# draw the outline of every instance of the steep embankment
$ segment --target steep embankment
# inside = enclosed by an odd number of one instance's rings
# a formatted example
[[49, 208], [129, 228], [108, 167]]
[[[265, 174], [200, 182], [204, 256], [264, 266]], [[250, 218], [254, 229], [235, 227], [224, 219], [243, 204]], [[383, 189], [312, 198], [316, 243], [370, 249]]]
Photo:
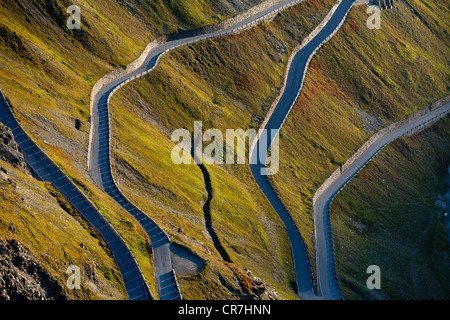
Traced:
[[[335, 243], [337, 272], [345, 299], [448, 299], [450, 294], [448, 289], [449, 277], [447, 271], [450, 266], [450, 252], [446, 240], [446, 232], [435, 207], [436, 196], [442, 191], [440, 181], [446, 176], [450, 159], [448, 151], [450, 147], [450, 122], [448, 117], [421, 133], [406, 138], [402, 138], [388, 146], [364, 169], [343, 190], [334, 200], [331, 208], [333, 232]], [[378, 265], [381, 269], [381, 290], [368, 290], [366, 286], [367, 275], [366, 270], [369, 265]]]
[[[257, 127], [282, 83], [283, 71], [288, 54], [327, 11], [319, 1], [307, 1], [296, 9], [283, 14], [272, 24], [265, 24], [239, 37], [208, 41], [177, 50], [150, 76], [133, 87], [132, 97], [118, 96], [125, 101], [114, 112], [118, 152], [117, 172], [138, 203], [172, 231], [177, 241], [187, 243], [204, 256], [218, 256], [204, 231], [200, 202], [204, 194], [200, 170], [194, 167], [174, 168], [169, 161], [173, 144], [169, 138], [172, 128], [192, 127], [193, 120], [204, 120], [205, 127], [242, 128]], [[448, 68], [443, 62], [448, 55], [448, 48], [442, 44], [448, 31], [444, 8], [429, 1], [408, 1], [416, 10], [412, 12], [400, 2], [397, 11], [383, 11], [382, 30], [367, 30], [365, 8], [352, 10], [351, 20], [312, 63], [305, 88], [292, 117], [282, 132], [282, 167], [277, 184], [312, 249], [309, 236], [312, 231], [310, 199], [316, 187], [364, 141], [363, 122], [351, 107], [356, 106], [390, 120], [384, 110], [398, 118], [420, 106], [416, 102], [442, 95], [446, 90]], [[37, 141], [95, 202], [132, 248], [141, 266], [146, 266], [146, 275], [151, 278], [152, 272], [143, 236], [135, 237], [136, 223], [116, 205], [90, 183], [85, 167], [88, 125], [88, 105], [90, 88], [95, 80], [115, 67], [131, 61], [148, 41], [143, 24], [135, 19], [135, 10], [129, 16], [123, 6], [114, 3], [110, 9], [100, 5], [102, 1], [91, 1], [84, 12], [87, 23], [81, 40], [76, 38], [75, 31], [63, 33], [65, 1], [56, 1], [53, 8], [42, 1], [8, 1], [2, 1], [0, 75], [7, 95], [12, 100], [16, 113]], [[293, 276], [288, 244], [283, 227], [252, 181], [248, 170], [239, 166], [221, 168], [212, 166], [210, 170], [216, 197], [213, 201], [213, 224], [235, 260], [287, 293], [283, 297], [293, 297], [295, 291], [287, 287]], [[190, 290], [190, 297], [240, 297], [251, 281], [238, 268], [230, 269], [211, 258], [204, 273], [182, 280], [185, 290]], [[114, 25], [122, 20], [128, 27]], [[356, 88], [366, 94], [354, 93], [352, 88]], [[333, 79], [346, 72], [337, 83]], [[23, 10], [18, 3], [31, 8]]]
[[[97, 233], [82, 220], [80, 216], [71, 206], [50, 184], [37, 181], [31, 177], [22, 155], [9, 129], [0, 124], [0, 206], [2, 210], [0, 218], [0, 265], [1, 299], [52, 299], [56, 298], [81, 299], [123, 299], [127, 296], [120, 274], [110, 253]], [[64, 273], [70, 265], [77, 265], [81, 270], [81, 290], [69, 290], [66, 284], [68, 275]]]
[[13, 240], [6, 242], [0, 240], [0, 300], [45, 300], [52, 299], [60, 300], [65, 299], [65, 295], [61, 294], [63, 290], [62, 286], [58, 284], [56, 280], [44, 270], [26, 248], [19, 243]]

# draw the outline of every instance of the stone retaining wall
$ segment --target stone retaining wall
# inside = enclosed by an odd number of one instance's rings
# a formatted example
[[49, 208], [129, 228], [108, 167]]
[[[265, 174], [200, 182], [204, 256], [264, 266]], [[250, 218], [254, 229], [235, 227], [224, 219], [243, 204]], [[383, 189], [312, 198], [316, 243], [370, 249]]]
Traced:
[[[398, 121], [379, 131], [375, 134], [358, 149], [342, 166], [342, 171], [344, 171], [354, 163], [354, 161], [377, 141], [384, 136], [416, 120], [433, 111], [438, 109], [446, 104], [450, 102], [450, 95], [446, 97], [437, 101], [426, 108], [420, 110], [403, 119]], [[337, 168], [331, 175], [317, 190], [313, 198], [313, 204], [323, 193], [341, 174], [341, 169]], [[421, 130], [430, 125], [433, 121], [430, 123], [426, 123], [414, 129], [407, 134], [410, 135]]]

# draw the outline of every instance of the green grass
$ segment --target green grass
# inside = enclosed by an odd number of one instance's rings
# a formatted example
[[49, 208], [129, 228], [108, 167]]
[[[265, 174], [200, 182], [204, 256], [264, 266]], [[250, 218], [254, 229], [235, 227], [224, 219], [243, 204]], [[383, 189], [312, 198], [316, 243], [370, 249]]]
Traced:
[[[236, 265], [222, 262], [206, 234], [201, 207], [205, 195], [201, 173], [197, 166], [174, 166], [170, 159], [171, 148], [170, 133], [177, 128], [192, 128], [194, 120], [202, 120], [205, 128], [258, 128], [268, 109], [281, 88], [287, 60], [294, 47], [310, 32], [326, 13], [334, 1], [308, 0], [280, 14], [273, 23], [260, 25], [241, 35], [206, 41], [178, 49], [163, 58], [154, 72], [144, 78], [131, 83], [113, 97], [115, 171], [120, 186], [129, 197], [164, 228], [174, 240], [188, 246], [208, 262], [202, 274], [180, 279], [183, 296], [193, 299], [242, 296], [237, 268], [247, 268], [276, 288], [279, 294], [288, 299], [295, 299], [294, 277], [288, 241], [282, 224], [255, 184], [248, 168], [243, 166], [209, 166], [215, 194], [212, 204], [213, 225]], [[0, 76], [4, 92], [10, 99], [21, 122], [38, 143], [89, 196], [129, 244], [148, 281], [153, 284], [153, 267], [145, 249], [146, 238], [137, 223], [92, 183], [86, 169], [89, 122], [89, 94], [94, 82], [108, 71], [128, 63], [138, 56], [144, 46], [157, 35], [185, 28], [199, 27], [222, 18], [229, 13], [212, 2], [191, 1], [180, 7], [181, 1], [155, 1], [140, 8], [97, 0], [88, 2], [83, 1], [84, 32], [61, 30], [66, 2], [54, 1], [52, 10], [44, 1], [29, 2], [51, 19], [46, 22], [43, 15], [29, 15], [14, 1], [8, 0], [0, 5], [0, 32], [7, 36], [0, 37]], [[409, 1], [432, 27], [428, 27], [412, 15], [402, 3], [398, 1], [398, 9], [382, 11], [382, 30], [367, 30], [365, 7], [353, 8], [343, 28], [313, 59], [302, 94], [282, 130], [280, 171], [273, 181], [302, 233], [312, 255], [311, 199], [315, 190], [339, 164], [344, 162], [368, 137], [362, 121], [352, 108], [357, 107], [376, 115], [387, 122], [401, 118], [447, 93], [449, 49], [445, 43], [448, 27], [445, 19], [446, 9], [429, 1]], [[219, 284], [218, 275], [223, 276], [239, 293], [233, 293]], [[75, 129], [75, 119], [81, 119], [81, 131]], [[177, 233], [180, 226], [184, 234]]]
[[[169, 141], [170, 133], [179, 128], [193, 129], [193, 121], [203, 121], [203, 129], [257, 128], [282, 84], [287, 57], [294, 47], [315, 25], [327, 11], [332, 2], [323, 7], [313, 1], [307, 1], [277, 17], [273, 23], [261, 25], [241, 35], [206, 41], [178, 49], [165, 57], [151, 74], [130, 84], [118, 93], [112, 100], [116, 140], [115, 152], [117, 159], [127, 158], [128, 171], [115, 170], [124, 182], [123, 187], [125, 193], [150, 212], [177, 238], [177, 226], [188, 227], [189, 246], [196, 246], [192, 239], [204, 241], [200, 201], [203, 195], [202, 179], [198, 168], [194, 165], [175, 168], [170, 163], [170, 151], [174, 144]], [[352, 9], [347, 23], [313, 60], [307, 75], [303, 91], [283, 129], [281, 143], [281, 170], [272, 179], [303, 235], [313, 261], [313, 228], [311, 200], [316, 189], [338, 165], [344, 162], [370, 135], [364, 131], [364, 122], [351, 107], [357, 107], [376, 115], [388, 122], [410, 113], [432, 100], [445, 94], [448, 71], [442, 62], [449, 50], [431, 31], [413, 19], [404, 6], [400, 5], [398, 10], [383, 13], [384, 28], [376, 33], [366, 28], [366, 14], [363, 7]], [[256, 186], [247, 167], [235, 166], [209, 166], [215, 195], [212, 204], [212, 221], [218, 235], [234, 262], [252, 271], [285, 293], [292, 290], [292, 265], [282, 225]], [[164, 185], [166, 206], [192, 217], [190, 226], [178, 215], [160, 213], [163, 207], [152, 200], [157, 196], [146, 185]], [[407, 23], [429, 42], [407, 33], [406, 24]], [[405, 81], [399, 70], [412, 74], [412, 85]], [[174, 187], [169, 177], [175, 172], [179, 183]], [[134, 179], [137, 170], [139, 178], [147, 175], [147, 179]], [[192, 288], [183, 283], [182, 292]], [[428, 59], [417, 59], [425, 53]], [[279, 50], [283, 43], [288, 50]]]
[[[408, 138], [402, 138], [388, 146], [364, 168], [334, 200], [331, 209], [337, 271], [345, 299], [448, 299], [450, 293], [448, 289], [449, 278], [447, 272], [450, 264], [446, 233], [434, 203], [437, 195], [441, 190], [440, 180], [447, 177], [447, 167], [450, 162], [448, 151], [450, 141], [449, 136], [450, 122], [448, 117], [425, 131]], [[366, 287], [366, 281], [368, 276], [365, 272], [369, 265], [380, 265], [382, 279], [381, 290], [370, 291]]]
[[[396, 9], [382, 11], [382, 25], [380, 30], [370, 30], [365, 27], [367, 16], [363, 7], [355, 7], [349, 16], [348, 22], [337, 36], [330, 44], [324, 47], [318, 58], [322, 58], [325, 65], [323, 74], [337, 82], [341, 90], [347, 95], [350, 103], [357, 107], [388, 121], [397, 120], [447, 94], [448, 70], [447, 58], [450, 49], [436, 34], [435, 30], [431, 30], [413, 15], [403, 3], [399, 2]], [[447, 33], [450, 27], [446, 23], [441, 31]], [[436, 14], [443, 14], [444, 8], [436, 8]]]

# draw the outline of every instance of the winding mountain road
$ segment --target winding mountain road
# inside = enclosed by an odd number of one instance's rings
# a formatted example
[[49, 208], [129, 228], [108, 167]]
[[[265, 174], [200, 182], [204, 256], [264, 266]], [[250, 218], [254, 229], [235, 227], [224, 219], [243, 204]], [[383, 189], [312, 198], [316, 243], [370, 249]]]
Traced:
[[[424, 128], [431, 123], [436, 121], [450, 113], [450, 103], [448, 102], [435, 110], [430, 110], [424, 115], [415, 120], [409, 121], [395, 129], [390, 129], [389, 127], [380, 134], [369, 144], [367, 149], [363, 150], [342, 172], [336, 171], [336, 177], [330, 181], [326, 185], [315, 198], [313, 202], [313, 213], [315, 229], [316, 249], [316, 260], [317, 290], [322, 297], [331, 298], [339, 298], [340, 292], [335, 272], [332, 237], [330, 219], [330, 205], [333, 199], [338, 193], [356, 174], [388, 144], [400, 137]], [[392, 126], [396, 126], [395, 122]]]
[[[128, 200], [119, 189], [114, 179], [111, 168], [109, 100], [116, 90], [125, 84], [152, 71], [163, 54], [174, 48], [203, 40], [235, 33], [254, 25], [273, 13], [278, 12], [301, 1], [291, 0], [276, 4], [230, 27], [205, 34], [165, 42], [152, 48], [137, 68], [104, 84], [92, 97], [90, 144], [88, 162], [89, 172], [95, 183], [103, 189], [124, 208], [137, 219], [150, 237], [153, 253], [158, 294], [161, 300], [181, 299], [181, 293], [177, 283], [170, 256], [170, 240], [167, 234], [148, 216]], [[331, 228], [329, 218], [329, 206], [333, 198], [358, 171], [388, 143], [409, 132], [449, 113], [450, 103], [446, 105], [381, 136], [331, 183], [322, 192], [314, 201], [314, 214], [316, 245], [316, 269], [317, 279], [315, 288], [309, 258], [304, 241], [290, 214], [261, 170], [265, 167], [265, 159], [274, 138], [263, 135], [258, 138], [253, 153], [263, 147], [265, 156], [250, 166], [255, 180], [284, 223], [289, 237], [296, 276], [297, 287], [299, 296], [304, 299], [341, 299], [341, 294], [335, 272]], [[51, 182], [101, 235], [110, 249], [121, 273], [130, 299], [152, 299], [151, 294], [139, 268], [129, 249], [112, 227], [85, 196], [59, 168], [32, 140], [23, 130], [2, 94], [0, 104], [0, 121], [11, 128], [29, 166], [40, 179]], [[284, 90], [276, 106], [265, 124], [265, 129], [279, 131], [298, 97], [302, 88], [304, 76], [311, 58], [314, 54], [340, 28], [355, 0], [342, 0], [324, 27], [293, 57], [287, 76]]]
[[[111, 172], [109, 150], [109, 124], [108, 101], [115, 89], [134, 78], [141, 76], [151, 71], [157, 63], [158, 59], [166, 52], [177, 47], [202, 40], [239, 32], [254, 25], [272, 15], [298, 3], [303, 0], [286, 0], [260, 11], [230, 27], [207, 34], [167, 42], [153, 49], [139, 68], [104, 85], [94, 97], [92, 102], [93, 108], [91, 116], [92, 126], [88, 160], [88, 165], [91, 177], [101, 187], [140, 222], [151, 239], [155, 262], [155, 269], [159, 298], [163, 300], [174, 299], [181, 299], [181, 295], [171, 263], [169, 247], [170, 240], [166, 233], [147, 216], [130, 202], [120, 191], [116, 185]], [[140, 269], [131, 252], [120, 236], [96, 208], [67, 176], [34, 142], [23, 129], [0, 90], [0, 122], [12, 129], [16, 141], [22, 149], [25, 159], [34, 175], [43, 181], [51, 182], [56, 188], [99, 233], [107, 244], [121, 273], [130, 300], [147, 300], [153, 298]]]
[[[330, 281], [330, 291], [317, 295], [314, 288], [311, 265], [305, 243], [298, 229], [289, 212], [282, 202], [270, 183], [267, 176], [262, 173], [262, 169], [265, 168], [265, 162], [268, 151], [274, 140], [275, 135], [269, 134], [262, 134], [257, 141], [255, 146], [252, 151], [254, 153], [263, 151], [263, 156], [258, 158], [256, 163], [251, 165], [251, 170], [256, 181], [262, 191], [280, 217], [286, 227], [291, 246], [291, 250], [296, 276], [297, 289], [299, 296], [303, 299], [310, 299], [329, 298], [340, 299], [340, 294], [336, 284], [333, 283], [334, 278], [334, 268], [327, 273], [331, 277], [321, 278], [325, 281]], [[317, 34], [317, 35], [299, 50], [292, 59], [291, 65], [288, 71], [284, 89], [276, 106], [267, 121], [264, 128], [268, 133], [275, 129], [277, 133], [281, 128], [299, 95], [303, 84], [304, 76], [311, 58], [314, 54], [341, 26], [354, 2], [354, 0], [343, 0], [337, 7], [330, 19]], [[322, 236], [327, 238], [332, 236], [329, 231]], [[318, 231], [326, 231], [321, 229]]]
[[[314, 284], [311, 265], [305, 243], [289, 212], [281, 200], [263, 171], [268, 152], [276, 136], [270, 132], [274, 130], [278, 133], [291, 110], [301, 91], [306, 70], [312, 57], [322, 45], [332, 37], [342, 24], [355, 0], [342, 0], [329, 20], [315, 36], [295, 54], [288, 70], [284, 89], [275, 107], [266, 119], [261, 129], [267, 129], [258, 138], [251, 151], [251, 157], [258, 162], [251, 165], [251, 171], [258, 185], [282, 220], [286, 227], [290, 243], [296, 277], [298, 295], [303, 299], [314, 300], [322, 299], [331, 300], [337, 300], [342, 298], [335, 270], [329, 208], [331, 202], [334, 197], [385, 145], [402, 136], [444, 116], [449, 113], [450, 103], [445, 105], [424, 115], [413, 121], [409, 121], [394, 130], [387, 130], [378, 136], [365, 151], [360, 153], [344, 171], [338, 173], [339, 177], [328, 184], [314, 200], [313, 207], [313, 213], [315, 229], [316, 280]], [[255, 155], [259, 155], [259, 160]]]
[[173, 269], [169, 248], [170, 240], [167, 234], [148, 216], [123, 195], [116, 183], [112, 174], [110, 148], [110, 135], [109, 100], [116, 90], [131, 81], [152, 71], [157, 64], [160, 57], [165, 53], [178, 47], [207, 39], [233, 34], [255, 25], [270, 16], [302, 1], [300, 0], [288, 0], [273, 5], [230, 27], [204, 34], [165, 42], [158, 45], [148, 52], [140, 65], [132, 71], [107, 82], [91, 97], [91, 126], [88, 165], [90, 175], [94, 182], [106, 192], [139, 221], [150, 238], [153, 251], [153, 257], [155, 264], [155, 273], [158, 293], [161, 300], [181, 299], [181, 295]]

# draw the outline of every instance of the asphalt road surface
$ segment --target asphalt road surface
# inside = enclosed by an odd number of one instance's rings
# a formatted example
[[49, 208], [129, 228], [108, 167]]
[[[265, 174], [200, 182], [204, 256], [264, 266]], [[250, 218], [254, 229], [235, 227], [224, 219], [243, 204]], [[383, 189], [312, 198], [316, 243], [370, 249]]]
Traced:
[[96, 184], [102, 188], [120, 205], [138, 220], [150, 238], [154, 257], [156, 281], [159, 298], [162, 300], [167, 300], [182, 299], [174, 277], [169, 248], [170, 241], [166, 233], [150, 218], [126, 198], [117, 187], [111, 172], [109, 152], [109, 113], [107, 103], [109, 93], [111, 89], [102, 94], [95, 106], [95, 111], [92, 115], [91, 121], [95, 122], [94, 129], [97, 133], [94, 136], [91, 152], [90, 173]]
[[[329, 206], [333, 198], [357, 172], [363, 168], [385, 145], [430, 121], [441, 117], [449, 112], [449, 104], [427, 114], [419, 119], [415, 120], [392, 132], [381, 137], [342, 173], [339, 178], [330, 185], [315, 201], [313, 211], [315, 229], [316, 271], [317, 276], [315, 288], [309, 258], [304, 241], [290, 214], [274, 190], [266, 176], [262, 174], [267, 153], [274, 139], [274, 135], [268, 134], [262, 134], [253, 150], [254, 154], [263, 150], [263, 155], [256, 164], [251, 165], [251, 170], [258, 185], [279, 215], [286, 227], [290, 243], [296, 277], [298, 294], [301, 298], [314, 300], [319, 299], [336, 300], [342, 298], [335, 270], [331, 227], [329, 215]], [[316, 36], [296, 54], [289, 69], [285, 89], [273, 113], [268, 120], [265, 129], [279, 131], [295, 102], [302, 87], [303, 73], [310, 57], [321, 43], [331, 35], [345, 17], [353, 4], [354, 0], [343, 0], [330, 20]]]

